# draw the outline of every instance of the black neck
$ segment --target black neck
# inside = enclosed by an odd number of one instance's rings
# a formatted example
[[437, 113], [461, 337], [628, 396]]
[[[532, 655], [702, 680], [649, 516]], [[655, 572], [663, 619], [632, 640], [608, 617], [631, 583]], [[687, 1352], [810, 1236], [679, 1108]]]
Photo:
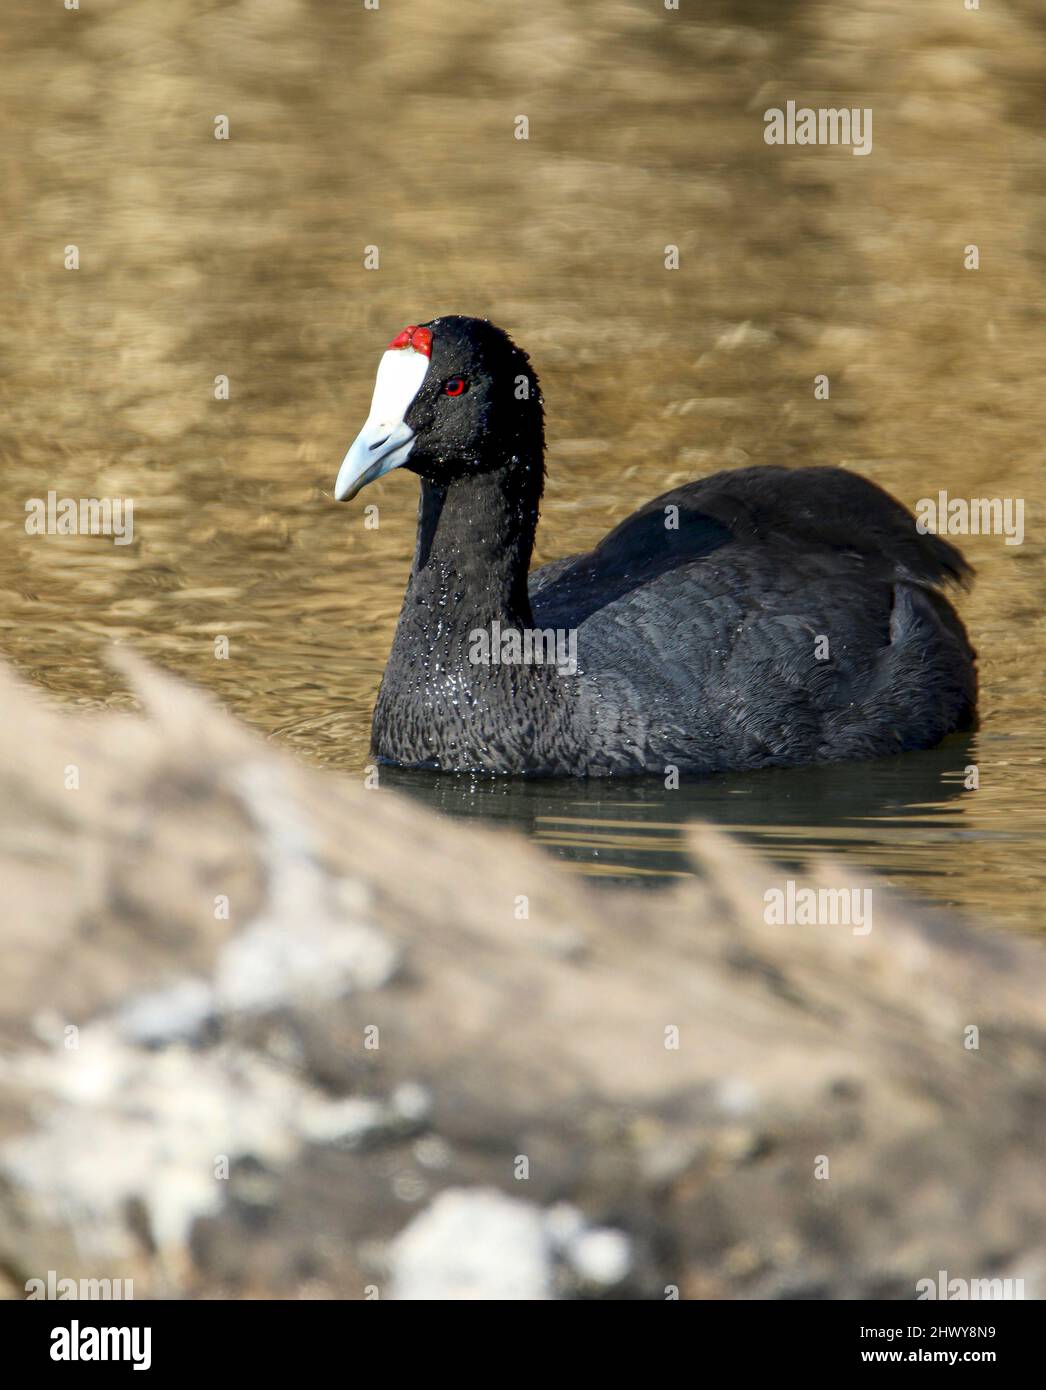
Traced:
[[[489, 469], [440, 484], [423, 481], [415, 556], [393, 645], [375, 709], [371, 748], [377, 755], [408, 765], [463, 770], [487, 768], [522, 771], [545, 765], [555, 738], [563, 738], [570, 715], [556, 668], [547, 664], [509, 664], [477, 658], [477, 634], [494, 642], [494, 623], [503, 631], [533, 629], [534, 621], [528, 594], [528, 576], [543, 480], [541, 450], [528, 457], [518, 454]], [[543, 746], [536, 747], [536, 729], [542, 732]]]
[[415, 554], [399, 627], [409, 624], [419, 640], [425, 629], [434, 631], [440, 621], [452, 629], [472, 630], [496, 619], [511, 625], [533, 625], [527, 586], [543, 482], [543, 461], [516, 456], [483, 473], [458, 476], [445, 486], [422, 480]]

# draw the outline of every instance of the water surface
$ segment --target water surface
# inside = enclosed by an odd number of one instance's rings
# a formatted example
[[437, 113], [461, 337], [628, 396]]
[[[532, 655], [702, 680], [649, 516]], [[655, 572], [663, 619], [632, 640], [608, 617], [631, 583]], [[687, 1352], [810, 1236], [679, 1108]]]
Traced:
[[[119, 643], [204, 686], [265, 736], [341, 776], [363, 776], [371, 710], [412, 554], [417, 480], [395, 473], [346, 507], [329, 497], [340, 458], [365, 415], [379, 351], [402, 325], [453, 311], [492, 317], [528, 348], [541, 375], [548, 409], [549, 473], [538, 560], [587, 547], [639, 503], [686, 478], [751, 463], [841, 464], [867, 474], [910, 505], [937, 493], [1026, 499], [1025, 542], [959, 537], [979, 579], [960, 607], [981, 655], [982, 729], [932, 752], [868, 765], [695, 780], [672, 792], [657, 781], [558, 785], [383, 776], [448, 813], [514, 824], [596, 877], [657, 882], [686, 870], [680, 825], [705, 816], [794, 863], [826, 847], [910, 890], [1022, 929], [1040, 930], [1046, 839], [1043, 811], [1043, 442], [1044, 19], [1037, 4], [999, 1], [972, 15], [954, 1], [684, 5], [678, 14], [639, 0], [489, 6], [479, 0], [415, 0], [371, 10], [316, 1], [98, 0], [76, 12], [9, 0], [2, 22], [7, 71], [2, 148], [9, 209], [0, 241], [6, 314], [0, 488], [0, 648], [59, 703], [94, 708], [131, 704], [105, 653]], [[766, 146], [761, 112], [789, 100], [874, 108], [874, 152]], [[58, 495], [134, 498], [135, 542], [24, 534], [25, 499]], [[830, 399], [814, 400], [814, 376], [830, 377]], [[229, 117], [230, 140], [212, 138], [217, 114]], [[981, 269], [963, 269], [968, 244], [980, 247]], [[530, 140], [512, 138], [519, 113], [530, 119]], [[680, 269], [664, 269], [665, 246], [679, 247]], [[67, 245], [79, 247], [80, 270], [63, 268]], [[364, 269], [365, 247], [379, 247], [380, 269]], [[215, 399], [216, 376], [229, 377], [229, 400]]]

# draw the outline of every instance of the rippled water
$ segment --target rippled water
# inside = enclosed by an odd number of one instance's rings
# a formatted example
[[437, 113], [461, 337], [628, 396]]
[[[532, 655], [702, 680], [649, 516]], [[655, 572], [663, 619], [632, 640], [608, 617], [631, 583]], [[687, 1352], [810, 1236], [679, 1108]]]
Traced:
[[[2, 142], [9, 209], [2, 240], [5, 310], [0, 647], [62, 703], [92, 707], [130, 703], [104, 656], [118, 642], [207, 687], [247, 722], [306, 759], [358, 778], [366, 762], [370, 712], [403, 591], [413, 540], [417, 481], [395, 473], [348, 507], [329, 498], [337, 464], [365, 414], [378, 353], [401, 325], [453, 311], [491, 316], [531, 351], [547, 397], [550, 451], [539, 560], [587, 546], [644, 499], [688, 477], [746, 463], [845, 463], [912, 504], [927, 495], [1024, 497], [1026, 540], [959, 539], [980, 574], [962, 610], [981, 655], [982, 729], [937, 751], [868, 765], [698, 780], [670, 793], [657, 781], [607, 785], [486, 783], [388, 773], [383, 779], [452, 813], [512, 822], [598, 876], [652, 880], [685, 871], [681, 824], [707, 816], [793, 862], [826, 847], [937, 900], [969, 906], [993, 921], [1037, 930], [1044, 876], [1043, 469], [1044, 21], [1038, 4], [999, 0], [975, 14], [950, 0], [684, 6], [678, 14], [639, 0], [493, 7], [478, 0], [415, 0], [374, 10], [304, 1], [94, 0], [77, 12], [10, 0], [2, 20], [8, 71]], [[874, 152], [766, 146], [761, 112], [789, 100], [874, 108]], [[25, 499], [57, 495], [133, 497], [135, 540], [25, 535]], [[830, 400], [814, 401], [815, 374], [830, 376]], [[364, 527], [363, 503], [379, 504], [379, 528]], [[512, 138], [516, 115], [529, 116], [530, 140]], [[962, 268], [968, 244], [980, 247], [981, 269]], [[230, 140], [213, 139], [215, 115], [228, 116]], [[680, 247], [680, 270], [664, 270], [667, 244]], [[363, 269], [368, 245], [379, 246], [380, 270]], [[79, 247], [80, 270], [63, 268], [68, 245]], [[214, 399], [217, 375], [229, 377], [230, 399]], [[230, 638], [229, 660], [213, 656], [218, 635]]]

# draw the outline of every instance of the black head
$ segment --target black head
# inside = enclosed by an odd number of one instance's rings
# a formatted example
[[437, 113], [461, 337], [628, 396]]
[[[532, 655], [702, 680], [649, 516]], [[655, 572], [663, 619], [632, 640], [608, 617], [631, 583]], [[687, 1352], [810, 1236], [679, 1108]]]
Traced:
[[543, 453], [543, 411], [537, 378], [525, 353], [503, 331], [487, 321], [460, 316], [444, 316], [421, 325], [410, 325], [394, 338], [382, 357], [369, 418], [346, 456], [335, 487], [335, 498], [346, 501], [372, 480], [397, 467], [405, 467], [432, 483], [445, 484], [458, 477], [503, 466], [514, 457], [539, 462]]

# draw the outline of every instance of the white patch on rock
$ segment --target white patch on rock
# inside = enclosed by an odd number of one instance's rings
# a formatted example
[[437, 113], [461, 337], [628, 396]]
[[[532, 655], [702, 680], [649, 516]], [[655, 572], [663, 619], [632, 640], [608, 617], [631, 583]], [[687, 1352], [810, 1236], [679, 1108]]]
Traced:
[[217, 1008], [213, 987], [205, 981], [187, 977], [165, 988], [133, 997], [116, 1012], [116, 1024], [123, 1038], [147, 1047], [175, 1041], [189, 1041], [199, 1036], [207, 1022], [215, 1015]]
[[161, 1253], [184, 1249], [193, 1221], [220, 1211], [228, 1188], [214, 1173], [219, 1155], [232, 1162], [249, 1155], [276, 1172], [298, 1155], [304, 1144], [330, 1142], [349, 1133], [359, 1142], [371, 1128], [416, 1124], [419, 1087], [400, 1086], [387, 1104], [376, 1100], [329, 1100], [293, 1073], [237, 1046], [226, 1043], [206, 1052], [178, 1045], [148, 1051], [128, 1045], [115, 1026], [101, 1022], [83, 1029], [77, 1051], [24, 1054], [0, 1061], [0, 1077], [34, 1096], [36, 1129], [9, 1140], [0, 1151], [0, 1171], [28, 1196], [46, 1219], [71, 1224], [86, 1249], [103, 1257], [127, 1257], [134, 1247], [126, 1222], [127, 1202], [137, 1200], [148, 1214], [151, 1234]]
[[393, 1297], [402, 1300], [540, 1300], [551, 1298], [553, 1289], [553, 1254], [542, 1211], [532, 1204], [506, 1196], [495, 1189], [450, 1189], [443, 1192], [397, 1236], [390, 1246]]
[[312, 1142], [338, 1144], [351, 1149], [367, 1140], [379, 1136], [404, 1135], [414, 1133], [427, 1116], [431, 1106], [431, 1098], [426, 1088], [416, 1084], [404, 1083], [395, 1089], [387, 1101], [357, 1097], [314, 1103], [305, 1108], [301, 1117], [301, 1133]]
[[215, 1175], [216, 1157], [253, 1155], [265, 1164], [280, 1166], [299, 1148], [295, 1122], [306, 1089], [294, 1078], [242, 1050], [224, 1047], [205, 1054], [176, 1044], [155, 1052], [129, 1047], [111, 1025], [99, 1024], [82, 1029], [79, 1049], [65, 1054], [24, 1055], [8, 1065], [38, 1098], [36, 1130], [8, 1141], [0, 1155], [0, 1170], [28, 1195], [49, 1219], [66, 1221], [101, 1255], [128, 1255], [132, 1245], [126, 1223], [126, 1203], [137, 1199], [148, 1214], [152, 1236], [161, 1251], [184, 1247], [193, 1220], [219, 1211], [227, 1189]]
[[627, 1235], [611, 1228], [589, 1228], [582, 1213], [566, 1203], [545, 1210], [494, 1189], [455, 1189], [443, 1191], [392, 1240], [388, 1251], [393, 1297], [402, 1300], [543, 1300], [555, 1298], [565, 1284], [609, 1289], [624, 1282], [633, 1267], [632, 1245]]
[[375, 989], [388, 981], [397, 966], [397, 951], [376, 928], [358, 919], [370, 906], [363, 885], [341, 882], [334, 902], [329, 879], [316, 862], [309, 827], [296, 810], [281, 768], [262, 763], [250, 764], [239, 774], [238, 789], [258, 831], [269, 882], [263, 911], [247, 928], [232, 938], [222, 950], [215, 971], [216, 998], [221, 1009], [259, 1011], [317, 998], [334, 999], [354, 989]]
[[308, 1004], [383, 985], [396, 969], [397, 951], [365, 917], [369, 904], [362, 884], [329, 878], [314, 855], [309, 828], [297, 810], [283, 769], [258, 763], [244, 769], [237, 787], [255, 824], [269, 878], [263, 911], [219, 950], [212, 979], [185, 977], [127, 1000], [110, 1016], [82, 1026], [77, 1049], [58, 1049], [53, 1019], [40, 1018], [37, 1031], [52, 1039], [49, 1049], [0, 1057], [0, 1079], [31, 1093], [34, 1130], [10, 1139], [0, 1150], [0, 1171], [47, 1220], [71, 1226], [84, 1248], [111, 1257], [131, 1254], [134, 1244], [127, 1222], [128, 1202], [139, 1202], [149, 1217], [152, 1237], [161, 1253], [184, 1249], [193, 1221], [221, 1210], [227, 1187], [215, 1173], [216, 1161], [251, 1156], [276, 1172], [309, 1143], [360, 1142], [373, 1130], [412, 1133], [428, 1113], [430, 1098], [422, 1086], [402, 1085], [389, 1100], [330, 1100], [304, 1082], [294, 1069], [228, 1042], [208, 1049], [190, 1048], [210, 1020], [232, 1013]]
[[732, 1117], [745, 1117], [755, 1110], [758, 1100], [758, 1094], [750, 1082], [744, 1078], [733, 1076], [724, 1077], [717, 1085], [716, 1100], [721, 1110]]
[[564, 1256], [580, 1283], [608, 1289], [622, 1283], [631, 1271], [633, 1260], [631, 1242], [623, 1232], [610, 1228], [599, 1228], [581, 1231], [565, 1247]]

